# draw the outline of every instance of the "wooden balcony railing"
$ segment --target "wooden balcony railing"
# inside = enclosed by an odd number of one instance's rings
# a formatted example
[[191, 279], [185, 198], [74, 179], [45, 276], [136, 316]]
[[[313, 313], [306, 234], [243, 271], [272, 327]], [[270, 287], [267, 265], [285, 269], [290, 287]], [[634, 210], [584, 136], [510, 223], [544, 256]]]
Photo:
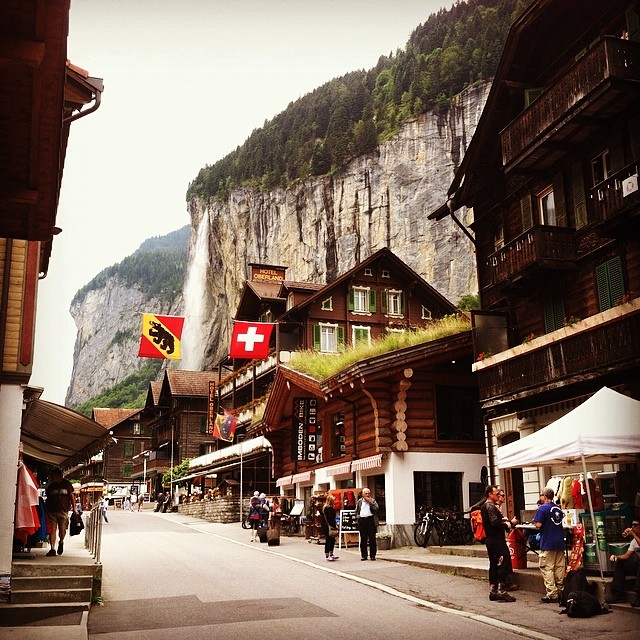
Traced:
[[[547, 334], [548, 342], [543, 346], [477, 370], [481, 401], [498, 402], [505, 397], [524, 396], [541, 390], [549, 385], [560, 385], [575, 377], [583, 380], [600, 372], [609, 373], [630, 363], [637, 362], [640, 357], [640, 309], [637, 305], [632, 312], [622, 314], [608, 322], [594, 325], [563, 337], [558, 336], [563, 330]], [[614, 314], [620, 308], [616, 307], [609, 311]]]
[[551, 85], [521, 114], [508, 125], [501, 133], [503, 164], [507, 167], [522, 155], [549, 131], [565, 120], [577, 106], [596, 92], [611, 78], [639, 81], [640, 77], [640, 43], [606, 36], [603, 40], [576, 62], [564, 75]]
[[527, 273], [534, 273], [540, 269], [564, 269], [571, 268], [576, 258], [573, 229], [551, 226], [539, 225], [531, 228], [488, 257], [483, 270], [482, 287], [494, 286], [523, 279]]
[[[592, 189], [590, 193], [593, 205], [598, 214], [598, 219], [602, 222], [631, 222], [632, 218], [637, 218], [640, 211], [640, 189], [638, 189], [638, 176], [640, 164], [636, 161], [626, 167]], [[635, 175], [635, 181], [628, 182]], [[635, 190], [629, 186], [635, 184]]]

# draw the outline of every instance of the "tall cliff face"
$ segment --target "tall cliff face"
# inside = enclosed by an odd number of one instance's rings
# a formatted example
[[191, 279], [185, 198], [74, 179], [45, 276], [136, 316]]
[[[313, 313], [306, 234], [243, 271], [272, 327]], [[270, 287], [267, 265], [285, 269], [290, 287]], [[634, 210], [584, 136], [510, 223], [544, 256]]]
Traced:
[[[454, 304], [463, 294], [477, 292], [473, 246], [453, 221], [429, 222], [427, 215], [445, 202], [447, 190], [476, 127], [490, 87], [484, 84], [468, 90], [453, 100], [446, 113], [429, 113], [405, 125], [397, 135], [380, 146], [375, 154], [357, 158], [332, 176], [305, 181], [287, 189], [259, 192], [244, 188], [233, 190], [226, 203], [189, 201], [191, 225], [188, 269], [184, 289], [184, 304], [181, 296], [174, 297], [171, 303], [145, 292], [143, 286], [128, 286], [116, 275], [108, 278], [69, 309], [78, 329], [74, 353], [74, 367], [65, 403], [75, 407], [139, 370], [146, 360], [137, 357], [141, 312], [186, 316], [182, 340], [183, 361], [170, 364], [190, 371], [213, 367], [228, 352], [230, 329], [250, 262], [286, 266], [288, 280], [320, 282], [330, 281], [382, 247], [388, 247]], [[463, 222], [471, 222], [465, 210], [457, 213]]]
[[[233, 190], [226, 202], [191, 200], [189, 206], [192, 224], [189, 268], [185, 289], [185, 312], [187, 316], [183, 338], [183, 369], [211, 368], [228, 350], [231, 322], [237, 306], [249, 262], [286, 266], [289, 280], [321, 282], [330, 281], [382, 247], [388, 247], [454, 304], [464, 294], [477, 292], [474, 255], [471, 242], [450, 218], [437, 224], [428, 220], [427, 215], [445, 202], [447, 189], [473, 135], [489, 91], [489, 84], [483, 84], [469, 89], [455, 98], [446, 112], [432, 112], [406, 124], [398, 134], [380, 146], [376, 153], [356, 158], [332, 176], [304, 181], [287, 189], [259, 192], [244, 188]], [[464, 209], [458, 216], [464, 224], [472, 220]]]

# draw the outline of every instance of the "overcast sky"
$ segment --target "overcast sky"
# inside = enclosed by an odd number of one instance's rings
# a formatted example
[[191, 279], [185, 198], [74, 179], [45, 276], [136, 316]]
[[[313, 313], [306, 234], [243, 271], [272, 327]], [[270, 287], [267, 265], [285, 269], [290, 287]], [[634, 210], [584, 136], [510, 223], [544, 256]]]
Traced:
[[358, 69], [371, 69], [380, 57], [404, 47], [412, 31], [441, 7], [451, 7], [453, 0], [71, 0], [68, 57], [76, 65], [104, 80], [103, 102], [98, 111], [72, 124], [63, 178], [57, 224], [63, 231], [54, 241], [48, 276], [40, 282], [34, 371], [29, 384], [45, 388], [43, 398], [63, 405], [70, 378], [76, 329], [68, 309], [75, 292], [106, 267], [121, 261], [147, 238], [168, 233], [189, 223], [185, 200], [186, 189], [204, 165], [212, 164], [243, 143], [252, 131], [285, 109], [288, 104], [333, 78]]

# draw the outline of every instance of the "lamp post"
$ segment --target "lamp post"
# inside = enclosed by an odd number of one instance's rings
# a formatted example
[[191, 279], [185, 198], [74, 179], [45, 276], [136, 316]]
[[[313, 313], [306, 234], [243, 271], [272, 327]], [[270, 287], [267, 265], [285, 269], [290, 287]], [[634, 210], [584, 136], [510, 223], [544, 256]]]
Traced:
[[147, 459], [149, 455], [149, 452], [144, 452], [143, 457], [143, 486], [144, 486], [142, 499], [144, 499], [144, 494], [146, 494], [148, 489], [147, 484]]

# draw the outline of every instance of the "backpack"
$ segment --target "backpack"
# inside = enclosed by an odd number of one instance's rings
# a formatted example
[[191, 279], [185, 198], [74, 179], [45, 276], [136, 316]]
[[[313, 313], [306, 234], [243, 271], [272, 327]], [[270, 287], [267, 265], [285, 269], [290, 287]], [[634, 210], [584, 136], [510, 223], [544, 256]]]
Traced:
[[567, 606], [568, 595], [574, 592], [585, 592], [593, 595], [595, 584], [589, 585], [584, 567], [579, 569], [570, 571], [566, 574], [564, 581], [564, 586], [559, 604], [562, 606]]
[[474, 537], [478, 542], [484, 543], [486, 536], [485, 532], [481, 513], [479, 509], [470, 512], [470, 522]]
[[570, 617], [585, 618], [604, 613], [610, 613], [610, 609], [603, 608], [597, 598], [589, 593], [584, 591], [573, 591], [568, 594], [566, 600], [566, 609], [559, 613], [565, 613]]

